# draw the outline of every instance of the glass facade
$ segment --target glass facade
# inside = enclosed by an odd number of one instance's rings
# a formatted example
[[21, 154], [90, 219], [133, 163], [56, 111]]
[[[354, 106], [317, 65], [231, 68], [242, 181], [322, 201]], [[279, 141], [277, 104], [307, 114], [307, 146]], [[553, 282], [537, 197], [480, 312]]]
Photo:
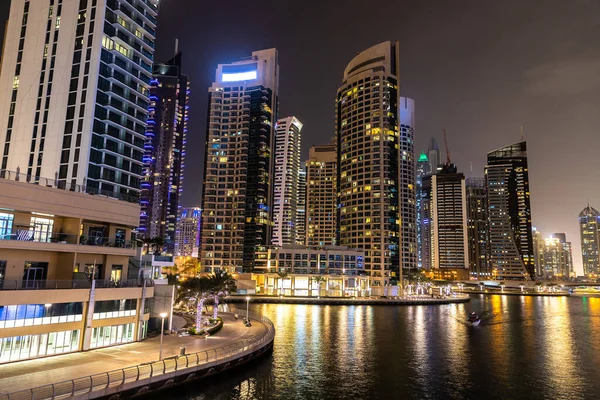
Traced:
[[72, 302], [70, 303], [61, 303], [45, 305], [41, 304], [17, 305], [8, 305], [0, 306], [0, 328], [9, 328], [26, 326], [41, 325], [60, 323], [82, 321], [83, 302]]
[[113, 318], [129, 316], [136, 316], [137, 299], [127, 299], [125, 300], [115, 300], [99, 301], [95, 302], [93, 318], [94, 320], [99, 319]]
[[43, 356], [72, 352], [77, 351], [79, 347], [80, 330], [53, 332], [36, 335], [27, 335], [4, 338], [0, 338], [0, 363], [11, 361], [28, 359]]
[[98, 327], [93, 329], [90, 347], [91, 348], [110, 346], [116, 344], [131, 342], [134, 340], [134, 332], [135, 326], [134, 322], [129, 324], [116, 325], [110, 326]]

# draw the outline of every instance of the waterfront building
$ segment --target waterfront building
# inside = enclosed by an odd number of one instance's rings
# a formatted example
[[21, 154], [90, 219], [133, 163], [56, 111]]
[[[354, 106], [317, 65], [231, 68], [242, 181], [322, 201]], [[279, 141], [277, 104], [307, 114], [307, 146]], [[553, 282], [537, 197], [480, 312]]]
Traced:
[[302, 245], [306, 244], [306, 212], [307, 180], [307, 174], [306, 167], [305, 163], [301, 163], [298, 176], [298, 202], [297, 206], [296, 227], [296, 244]]
[[535, 279], [535, 261], [532, 234], [530, 197], [526, 142], [519, 142], [490, 152], [487, 156], [487, 164], [485, 168], [487, 194], [488, 198], [489, 232], [489, 256], [490, 266], [497, 279]]
[[330, 144], [311, 146], [309, 152], [309, 158], [306, 162], [307, 180], [306, 213], [306, 241], [308, 246], [329, 246], [336, 245], [336, 231], [337, 227], [336, 216], [336, 208], [337, 198], [336, 193], [337, 183], [337, 155], [335, 142]]
[[600, 237], [599, 233], [600, 213], [588, 204], [579, 214], [579, 219], [581, 238], [581, 244], [583, 265], [584, 275], [594, 277], [600, 275], [599, 249]]
[[425, 216], [427, 215], [426, 210], [428, 207], [424, 200], [427, 196], [427, 194], [423, 187], [423, 178], [432, 174], [431, 165], [426, 154], [422, 152], [417, 162], [416, 175], [416, 219], [417, 231], [417, 262], [418, 268], [424, 268], [428, 269], [430, 266], [429, 260], [430, 260], [430, 238], [428, 229], [429, 219]]
[[445, 164], [437, 174], [423, 178], [423, 184], [429, 191], [426, 201], [429, 202], [430, 238], [431, 245], [430, 266], [433, 277], [443, 279], [468, 279], [469, 275], [468, 220], [465, 181], [464, 174], [458, 173], [455, 164]]
[[[364, 251], [343, 246], [316, 246], [285, 245], [281, 246], [271, 246], [257, 253], [257, 262], [255, 271], [263, 274], [253, 274], [258, 292], [263, 294], [274, 295], [317, 296], [321, 295], [336, 296], [364, 296], [370, 294], [368, 277], [364, 269]], [[320, 276], [324, 278], [324, 282], [318, 283], [313, 277]]]
[[542, 235], [540, 231], [536, 227], [532, 227], [532, 239], [534, 251], [534, 261], [536, 273], [536, 276], [542, 276], [544, 275], [543, 271], [544, 267], [544, 247], [545, 243]]
[[383, 287], [393, 279], [400, 280], [400, 222], [399, 217], [400, 197], [399, 166], [400, 128], [399, 108], [400, 104], [399, 86], [399, 43], [387, 41], [376, 45], [358, 54], [345, 68], [342, 82], [338, 89], [336, 105], [336, 132], [338, 159], [338, 177], [337, 181], [339, 213], [338, 244], [345, 246], [365, 249], [364, 265], [370, 277], [370, 286], [375, 294], [383, 294]]
[[181, 209], [177, 223], [175, 247], [175, 256], [192, 257], [198, 257], [199, 245], [199, 236], [201, 216], [201, 209], [198, 207], [190, 207]]
[[488, 239], [487, 241], [488, 224], [487, 201], [484, 178], [467, 178], [466, 183], [467, 211], [467, 231], [469, 251], [469, 267], [471, 276], [479, 279], [486, 278], [490, 278], [489, 264], [487, 257], [488, 253], [487, 249]]
[[0, 278], [0, 363], [86, 350], [140, 340], [146, 337], [149, 316], [149, 302], [155, 291], [151, 281], [144, 280], [139, 270], [130, 261], [136, 254], [136, 241], [132, 239], [132, 232], [138, 227], [140, 207], [136, 201], [130, 202], [103, 196], [95, 196], [85, 193], [86, 188], [78, 185], [63, 189], [54, 179], [39, 178], [37, 183], [24, 181], [23, 176], [7, 172], [0, 180]]
[[543, 268], [541, 272], [543, 278], [550, 279], [555, 278], [559, 280], [567, 280], [574, 276], [574, 271], [573, 267], [571, 243], [566, 241], [566, 234], [562, 233], [556, 233], [544, 240], [544, 261]]
[[400, 234], [401, 239], [400, 254], [400, 264], [403, 272], [409, 274], [413, 271], [416, 271], [418, 254], [417, 248], [416, 183], [414, 139], [415, 119], [415, 107], [414, 100], [409, 98], [400, 97], [400, 103], [399, 110], [400, 118], [399, 155], [399, 175], [398, 180], [400, 189], [399, 194]]
[[149, 102], [148, 94], [151, 81], [158, 0], [134, 0], [126, 2], [111, 0], [83, 1], [48, 1], [12, 0], [7, 24], [0, 75], [0, 145], [3, 152], [0, 156], [0, 173], [7, 171], [19, 172], [24, 180], [37, 182], [42, 177], [54, 178], [60, 187], [83, 186], [86, 192], [118, 197], [139, 197]]
[[187, 124], [189, 112], [189, 78], [181, 73], [181, 53], [179, 53], [165, 64], [158, 64], [154, 66], [150, 90], [150, 104], [144, 156], [144, 177], [142, 182], [140, 227], [139, 232], [144, 239], [163, 238], [165, 252], [171, 255], [175, 252], [176, 229], [179, 212], [179, 201], [183, 188], [184, 162], [186, 147]]
[[215, 80], [209, 89], [209, 110], [205, 154], [205, 164], [203, 184], [201, 230], [201, 263], [205, 273], [223, 269], [232, 272], [252, 272], [257, 251], [271, 241], [271, 216], [272, 192], [274, 129], [278, 112], [278, 86], [279, 72], [277, 49], [254, 51], [251, 56], [235, 63], [218, 65]]
[[302, 123], [294, 116], [277, 120], [275, 131], [275, 161], [273, 177], [273, 188], [274, 192], [273, 201], [273, 225], [271, 242], [273, 245], [294, 244], [297, 239], [297, 227], [299, 190], [301, 141]]

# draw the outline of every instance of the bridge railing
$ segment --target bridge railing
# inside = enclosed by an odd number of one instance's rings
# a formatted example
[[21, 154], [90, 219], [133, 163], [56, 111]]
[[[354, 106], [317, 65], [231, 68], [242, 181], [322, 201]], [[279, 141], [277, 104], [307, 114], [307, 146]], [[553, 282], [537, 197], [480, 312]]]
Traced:
[[[275, 333], [274, 325], [269, 319], [258, 314], [250, 312], [249, 317], [254, 320], [260, 321], [267, 327], [267, 331], [255, 337], [238, 341], [225, 346], [183, 356], [168, 358], [161, 361], [152, 362], [64, 381], [6, 394], [0, 394], [0, 400], [40, 400], [63, 399], [85, 394], [87, 398], [95, 398], [94, 393], [105, 389], [160, 376], [177, 371], [194, 368], [202, 365], [229, 358], [248, 351], [261, 348], [266, 344], [273, 340]], [[246, 310], [236, 310], [236, 314], [246, 317]]]

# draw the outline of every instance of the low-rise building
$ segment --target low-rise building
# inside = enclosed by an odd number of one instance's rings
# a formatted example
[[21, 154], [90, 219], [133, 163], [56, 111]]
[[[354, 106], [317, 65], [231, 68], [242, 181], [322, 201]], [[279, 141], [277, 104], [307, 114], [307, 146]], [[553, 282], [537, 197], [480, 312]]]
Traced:
[[140, 207], [135, 199], [112, 198], [113, 193], [87, 195], [85, 188], [75, 185], [63, 186], [49, 179], [28, 177], [16, 172], [0, 171], [0, 363], [85, 350], [141, 340], [146, 337], [149, 315], [149, 299], [155, 294], [152, 281], [143, 278], [137, 268], [130, 268], [130, 259], [136, 255], [136, 244], [133, 233], [138, 224]]

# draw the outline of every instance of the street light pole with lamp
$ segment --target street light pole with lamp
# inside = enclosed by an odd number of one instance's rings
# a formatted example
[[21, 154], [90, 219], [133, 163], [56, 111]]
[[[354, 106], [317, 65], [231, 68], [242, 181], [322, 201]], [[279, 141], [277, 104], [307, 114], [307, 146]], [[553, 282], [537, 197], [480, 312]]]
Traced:
[[248, 326], [250, 325], [249, 314], [249, 304], [250, 298], [248, 295], [246, 298], [247, 307], [246, 312], [246, 319], [245, 323], [247, 327]]
[[159, 356], [159, 361], [163, 360], [162, 359], [163, 346], [164, 326], [165, 316], [166, 318], [167, 314], [166, 312], [163, 312], [158, 315], [162, 318], [161, 325], [160, 345]]

